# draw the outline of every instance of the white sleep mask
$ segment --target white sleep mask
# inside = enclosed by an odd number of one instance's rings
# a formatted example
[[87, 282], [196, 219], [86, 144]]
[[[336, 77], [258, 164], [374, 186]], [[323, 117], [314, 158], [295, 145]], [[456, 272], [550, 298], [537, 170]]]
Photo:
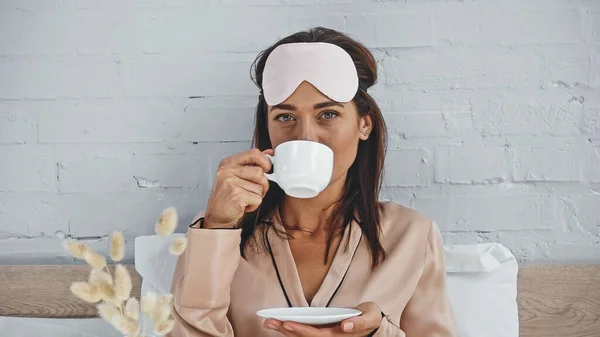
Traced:
[[266, 61], [263, 73], [262, 87], [264, 96], [268, 105], [273, 106], [279, 104], [287, 99], [303, 81], [307, 81], [332, 100], [339, 102], [349, 102], [354, 98], [359, 86], [359, 81], [357, 71], [353, 61], [349, 54], [339, 46], [330, 43], [316, 42], [301, 43], [292, 43], [279, 45], [271, 52]]

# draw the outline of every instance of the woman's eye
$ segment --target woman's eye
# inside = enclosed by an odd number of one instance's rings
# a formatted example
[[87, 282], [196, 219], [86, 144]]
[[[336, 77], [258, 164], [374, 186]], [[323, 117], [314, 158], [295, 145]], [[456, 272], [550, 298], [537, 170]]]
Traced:
[[331, 111], [325, 111], [321, 116], [325, 119], [332, 119], [338, 116], [339, 115], [335, 112]]
[[281, 115], [277, 117], [278, 120], [282, 122], [289, 122], [293, 120], [292, 116], [288, 115]]

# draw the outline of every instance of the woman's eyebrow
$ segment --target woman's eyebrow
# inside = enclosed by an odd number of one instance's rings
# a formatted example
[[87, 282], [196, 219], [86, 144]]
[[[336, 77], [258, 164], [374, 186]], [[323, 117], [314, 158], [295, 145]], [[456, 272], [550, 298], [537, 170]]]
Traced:
[[315, 110], [324, 108], [332, 106], [337, 106], [343, 108], [344, 108], [344, 105], [338, 102], [332, 101], [325, 101], [327, 102], [318, 103], [313, 106], [314, 111]]
[[[316, 110], [332, 106], [337, 106], [343, 108], [344, 108], [344, 105], [338, 102], [332, 101], [328, 101], [319, 103], [313, 105], [313, 109]], [[294, 111], [298, 109], [293, 105], [289, 104], [278, 104], [273, 106], [271, 110], [280, 109], [278, 110]]]

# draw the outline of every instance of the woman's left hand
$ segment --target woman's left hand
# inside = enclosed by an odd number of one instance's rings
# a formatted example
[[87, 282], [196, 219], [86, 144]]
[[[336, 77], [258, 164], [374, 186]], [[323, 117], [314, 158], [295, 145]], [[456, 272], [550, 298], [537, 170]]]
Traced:
[[382, 319], [381, 310], [378, 305], [372, 302], [363, 302], [355, 308], [363, 313], [359, 316], [345, 320], [338, 324], [325, 326], [312, 326], [294, 322], [283, 322], [273, 319], [267, 319], [263, 324], [264, 328], [275, 330], [288, 337], [335, 337], [339, 336], [356, 337], [363, 337], [367, 336], [380, 327]]

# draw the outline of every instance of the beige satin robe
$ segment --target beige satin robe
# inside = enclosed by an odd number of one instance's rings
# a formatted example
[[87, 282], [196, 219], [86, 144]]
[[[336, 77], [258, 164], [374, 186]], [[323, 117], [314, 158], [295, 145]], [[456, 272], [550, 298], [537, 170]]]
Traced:
[[[457, 336], [445, 286], [445, 272], [441, 237], [436, 224], [414, 210], [391, 203], [381, 203], [382, 244], [388, 255], [387, 259], [371, 273], [370, 268], [371, 259], [366, 240], [362, 239], [362, 232], [357, 222], [352, 222], [347, 228], [327, 275], [311, 303], [307, 303], [287, 240], [270, 230], [268, 237], [283, 286], [293, 306], [325, 306], [334, 295], [329, 307], [354, 307], [363, 302], [371, 301], [378, 304], [385, 315], [375, 336], [448, 337]], [[288, 306], [269, 251], [248, 249], [244, 260], [240, 255], [241, 229], [210, 229], [188, 228], [188, 249], [178, 260], [172, 284], [176, 325], [170, 337], [229, 336], [243, 337], [282, 336], [278, 332], [262, 328], [263, 319], [255, 315], [261, 309]], [[274, 225], [283, 230], [283, 225], [274, 216]], [[349, 249], [344, 249], [349, 235]]]

